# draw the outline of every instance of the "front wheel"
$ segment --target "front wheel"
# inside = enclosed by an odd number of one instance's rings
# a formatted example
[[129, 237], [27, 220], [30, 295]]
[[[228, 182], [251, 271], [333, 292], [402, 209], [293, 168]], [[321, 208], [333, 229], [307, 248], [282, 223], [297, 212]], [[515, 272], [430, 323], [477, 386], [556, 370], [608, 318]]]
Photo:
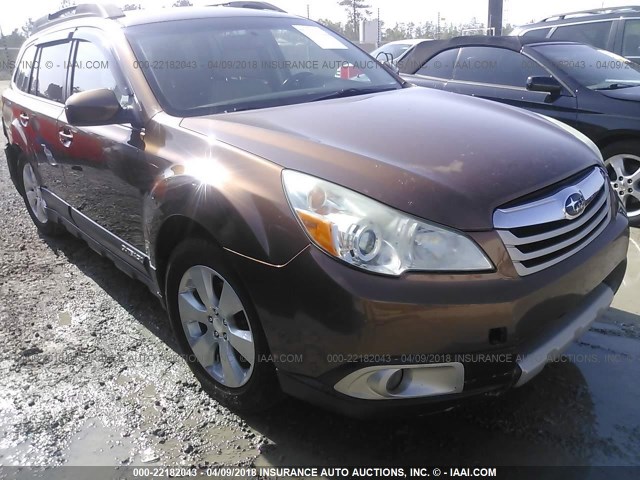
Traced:
[[24, 157], [20, 160], [19, 167], [22, 183], [24, 200], [29, 214], [33, 222], [42, 233], [49, 236], [53, 236], [61, 234], [65, 229], [55, 223], [51, 222], [48, 215], [46, 202], [43, 196], [41, 184], [38, 174], [29, 161]]
[[604, 148], [602, 153], [612, 186], [617, 195], [625, 208], [631, 225], [636, 227], [640, 226], [640, 142], [636, 141], [625, 141], [616, 143]]
[[198, 239], [185, 241], [177, 247], [171, 257], [167, 273], [166, 298], [172, 328], [191, 369], [207, 392], [225, 406], [240, 412], [249, 412], [267, 409], [281, 397], [274, 367], [269, 361], [267, 342], [250, 300], [233, 271], [225, 263], [223, 250], [210, 242]]

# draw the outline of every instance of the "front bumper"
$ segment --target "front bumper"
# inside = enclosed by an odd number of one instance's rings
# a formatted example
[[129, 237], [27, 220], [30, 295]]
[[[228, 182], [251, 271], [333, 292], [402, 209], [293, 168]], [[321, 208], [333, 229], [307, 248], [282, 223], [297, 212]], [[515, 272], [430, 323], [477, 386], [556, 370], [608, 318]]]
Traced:
[[523, 346], [517, 362], [520, 374], [515, 387], [520, 387], [540, 373], [546, 364], [559, 358], [569, 346], [586, 332], [597, 318], [608, 309], [613, 300], [615, 293], [609, 285], [603, 283], [587, 296], [582, 304], [572, 312], [566, 315], [556, 329], [549, 330], [546, 334], [531, 344]]
[[[468, 397], [499, 392], [527, 381], [542, 369], [549, 354], [556, 355], [595, 320], [597, 314], [605, 308], [624, 277], [629, 234], [627, 219], [618, 213], [604, 232], [583, 250], [557, 265], [527, 277], [518, 276], [496, 232], [485, 232], [472, 234], [498, 268], [491, 274], [407, 274], [399, 278], [373, 275], [345, 265], [310, 246], [286, 266], [275, 268], [229, 253], [230, 257], [251, 295], [264, 328], [271, 352], [270, 358], [278, 369], [283, 391], [352, 415], [365, 415], [381, 409], [408, 409], [434, 403], [439, 410]], [[462, 390], [449, 393], [434, 391], [433, 395], [382, 400], [364, 400], [340, 392], [335, 386], [354, 372], [376, 366], [427, 365], [461, 363], [464, 370]]]

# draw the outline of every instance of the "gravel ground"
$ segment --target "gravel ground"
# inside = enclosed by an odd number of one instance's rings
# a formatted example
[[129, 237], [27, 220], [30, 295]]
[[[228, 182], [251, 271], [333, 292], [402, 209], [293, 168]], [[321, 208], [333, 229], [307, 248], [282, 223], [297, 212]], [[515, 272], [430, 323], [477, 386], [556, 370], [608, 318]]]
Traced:
[[630, 256], [631, 268], [612, 309], [568, 354], [567, 361], [549, 366], [534, 382], [505, 396], [449, 413], [412, 419], [382, 419], [363, 423], [331, 414], [291, 399], [267, 414], [239, 417], [206, 396], [175, 350], [164, 311], [145, 287], [122, 274], [113, 264], [97, 255], [82, 242], [69, 236], [50, 240], [38, 234], [9, 178], [3, 152], [0, 162], [0, 465], [284, 465], [334, 465], [357, 464], [390, 465], [400, 462], [450, 464], [527, 465], [640, 465], [640, 421], [637, 406], [640, 390], [640, 307], [636, 297], [640, 283], [640, 235], [634, 230]]

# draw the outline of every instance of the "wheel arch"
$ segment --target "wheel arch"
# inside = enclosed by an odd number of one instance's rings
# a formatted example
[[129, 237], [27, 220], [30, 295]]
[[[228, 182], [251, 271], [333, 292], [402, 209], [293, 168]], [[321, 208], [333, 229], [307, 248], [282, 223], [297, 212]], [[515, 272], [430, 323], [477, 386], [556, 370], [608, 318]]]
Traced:
[[606, 137], [597, 140], [596, 144], [601, 151], [610, 146], [616, 143], [624, 142], [629, 141], [639, 141], [638, 135], [627, 132], [618, 132], [607, 135]]
[[24, 195], [24, 189], [20, 178], [19, 165], [20, 158], [24, 154], [19, 146], [15, 144], [7, 144], [5, 151], [7, 162], [8, 167], [11, 179], [15, 187], [21, 195]]
[[159, 228], [154, 245], [153, 254], [157, 281], [163, 296], [164, 296], [166, 277], [169, 259], [172, 253], [179, 244], [185, 240], [192, 238], [200, 238], [209, 241], [222, 248], [220, 243], [204, 226], [194, 219], [182, 214], [176, 214], [169, 217], [163, 222]]

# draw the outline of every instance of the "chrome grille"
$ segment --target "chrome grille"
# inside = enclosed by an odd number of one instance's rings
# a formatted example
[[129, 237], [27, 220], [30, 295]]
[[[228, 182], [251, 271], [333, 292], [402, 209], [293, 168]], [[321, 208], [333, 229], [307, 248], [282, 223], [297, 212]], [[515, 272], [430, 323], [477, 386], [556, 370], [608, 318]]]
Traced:
[[[520, 205], [498, 210], [494, 213], [494, 225], [510, 256], [519, 275], [524, 276], [532, 274], [552, 266], [577, 253], [602, 233], [611, 220], [612, 215], [610, 190], [606, 174], [603, 169], [596, 167], [587, 172], [572, 184], [563, 186], [556, 192]], [[571, 196], [578, 193], [584, 197], [585, 210], [576, 218], [572, 218], [566, 213], [571, 205], [565, 206]]]

